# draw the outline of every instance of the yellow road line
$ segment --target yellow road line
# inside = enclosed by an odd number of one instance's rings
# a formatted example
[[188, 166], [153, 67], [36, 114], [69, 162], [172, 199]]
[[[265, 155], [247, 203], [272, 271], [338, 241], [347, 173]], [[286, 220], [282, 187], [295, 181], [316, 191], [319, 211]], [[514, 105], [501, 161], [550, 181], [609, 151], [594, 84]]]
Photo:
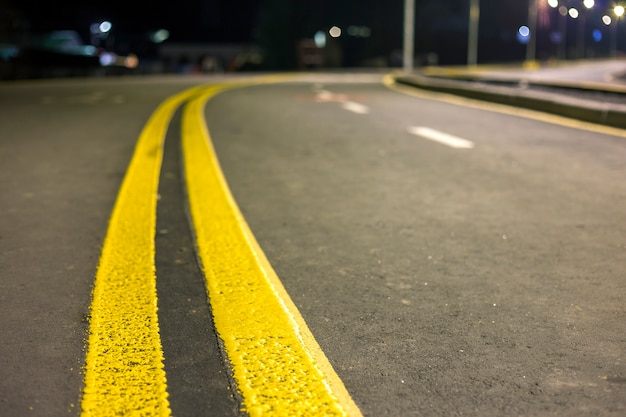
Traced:
[[168, 124], [176, 108], [196, 92], [196, 88], [171, 97], [156, 110], [142, 131], [116, 201], [107, 232], [93, 288], [88, 343], [85, 368], [85, 385], [81, 406], [83, 416], [167, 416], [171, 414], [167, 398], [165, 373], [158, 326], [155, 266], [155, 248], [156, 208], [159, 174], [163, 151], [162, 147]]
[[[82, 416], [171, 416], [158, 322], [155, 265], [155, 242], [157, 191], [165, 135], [172, 115], [180, 105], [205, 91], [186, 107], [183, 118], [183, 139], [188, 190], [199, 250], [205, 273], [217, 330], [222, 338], [247, 412], [252, 416], [270, 412], [274, 415], [362, 415], [316, 342], [251, 233], [230, 194], [211, 145], [203, 114], [204, 105], [209, 98], [227, 88], [255, 84], [251, 82], [239, 82], [208, 87], [196, 87], [169, 98], [155, 111], [141, 133], [111, 216], [93, 288], [88, 344], [85, 367], [85, 386], [81, 404]], [[263, 82], [279, 81], [267, 76]]]
[[267, 415], [278, 416], [361, 416], [360, 412], [314, 339], [250, 231], [229, 190], [218, 163], [204, 119], [205, 102], [219, 92], [241, 84], [232, 84], [211, 88], [188, 104], [184, 110], [182, 131], [185, 172], [190, 207], [199, 253], [205, 276], [216, 329], [224, 344], [237, 386], [242, 396], [244, 409], [251, 416]]

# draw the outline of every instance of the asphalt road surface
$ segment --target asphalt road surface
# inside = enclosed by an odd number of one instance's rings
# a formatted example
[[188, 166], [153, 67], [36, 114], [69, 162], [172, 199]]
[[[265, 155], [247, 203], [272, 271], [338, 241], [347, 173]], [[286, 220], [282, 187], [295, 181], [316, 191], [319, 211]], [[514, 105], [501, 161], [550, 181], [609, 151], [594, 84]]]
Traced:
[[[208, 100], [204, 114], [224, 175], [246, 221], [315, 338], [363, 416], [624, 416], [626, 407], [626, 133], [581, 126], [562, 119], [430, 94], [413, 95], [383, 86], [380, 74], [340, 75], [302, 75], [288, 82], [230, 89]], [[0, 333], [0, 415], [8, 417], [80, 415], [91, 292], [111, 211], [140, 133], [156, 107], [168, 97], [197, 84], [222, 82], [214, 78], [112, 79], [13, 83], [0, 85]], [[192, 237], [180, 152], [181, 111], [176, 112], [167, 133], [157, 212], [156, 263], [160, 326], [171, 411], [174, 416], [241, 415], [240, 400], [221, 344], [216, 336]]]

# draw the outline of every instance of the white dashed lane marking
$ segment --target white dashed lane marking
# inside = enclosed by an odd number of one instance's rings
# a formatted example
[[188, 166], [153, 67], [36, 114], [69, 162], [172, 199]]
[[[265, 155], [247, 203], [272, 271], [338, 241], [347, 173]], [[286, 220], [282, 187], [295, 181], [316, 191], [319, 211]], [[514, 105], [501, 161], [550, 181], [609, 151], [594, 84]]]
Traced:
[[368, 114], [369, 112], [369, 108], [365, 105], [356, 102], [350, 101], [345, 101], [347, 102], [343, 102], [342, 107], [346, 110], [350, 111], [357, 114]]
[[474, 148], [474, 143], [466, 139], [462, 138], [446, 133], [427, 127], [420, 126], [418, 127], [412, 126], [407, 129], [409, 133], [427, 139], [443, 144], [456, 149], [470, 149]]

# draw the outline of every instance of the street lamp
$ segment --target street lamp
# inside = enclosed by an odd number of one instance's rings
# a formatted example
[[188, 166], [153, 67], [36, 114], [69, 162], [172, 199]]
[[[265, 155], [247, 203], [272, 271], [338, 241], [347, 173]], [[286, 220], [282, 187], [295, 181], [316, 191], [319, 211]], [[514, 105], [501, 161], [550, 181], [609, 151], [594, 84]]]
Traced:
[[415, 0], [405, 0], [404, 9], [404, 33], [403, 56], [403, 68], [405, 73], [413, 73], [414, 55], [414, 33], [415, 11]]
[[537, 2], [539, 0], [529, 0], [528, 19], [528, 26], [530, 30], [529, 34], [530, 38], [527, 44], [526, 53], [526, 64], [530, 65], [534, 65], [536, 57], [537, 31], [537, 21], [538, 17]]
[[549, 6], [553, 8], [558, 10], [559, 15], [561, 16], [559, 24], [559, 31], [558, 44], [557, 55], [558, 59], [566, 59], [567, 37], [567, 20], [568, 10], [565, 5], [559, 5], [559, 0], [548, 0]]
[[577, 41], [578, 49], [577, 54], [579, 58], [585, 58], [585, 43], [586, 25], [587, 11], [593, 8], [595, 4], [595, 0], [584, 0], [583, 4], [586, 9], [587, 10], [583, 10], [583, 13], [580, 13], [580, 21], [578, 27], [578, 43]]
[[105, 20], [97, 23], [92, 23], [90, 27], [91, 41], [92, 45], [100, 46], [101, 42], [108, 37], [111, 32], [113, 26], [111, 22]]
[[480, 5], [479, 0], [470, 0], [469, 21], [468, 42], [467, 61], [467, 66], [475, 66], [477, 63], [478, 39], [479, 33]]
[[625, 13], [625, 9], [623, 6], [619, 5], [614, 7], [613, 11], [616, 17], [613, 30], [612, 47], [612, 53], [613, 57], [617, 57], [617, 47], [618, 27], [618, 23], [620, 19], [624, 14]]

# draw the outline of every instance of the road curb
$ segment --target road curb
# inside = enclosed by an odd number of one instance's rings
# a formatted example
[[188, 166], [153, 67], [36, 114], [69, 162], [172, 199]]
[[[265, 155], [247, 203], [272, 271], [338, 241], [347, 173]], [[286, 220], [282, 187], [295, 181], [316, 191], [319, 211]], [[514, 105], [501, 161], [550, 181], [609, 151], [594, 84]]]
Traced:
[[415, 74], [401, 74], [393, 76], [396, 82], [402, 84], [426, 90], [446, 93], [470, 98], [545, 112], [579, 120], [619, 128], [626, 128], [626, 105], [581, 99], [556, 93], [528, 90], [525, 86], [534, 85], [546, 87], [566, 88], [590, 91], [604, 91], [587, 86], [581, 87], [559, 83], [540, 83], [524, 80], [491, 80], [466, 78], [460, 79], [433, 77]]

